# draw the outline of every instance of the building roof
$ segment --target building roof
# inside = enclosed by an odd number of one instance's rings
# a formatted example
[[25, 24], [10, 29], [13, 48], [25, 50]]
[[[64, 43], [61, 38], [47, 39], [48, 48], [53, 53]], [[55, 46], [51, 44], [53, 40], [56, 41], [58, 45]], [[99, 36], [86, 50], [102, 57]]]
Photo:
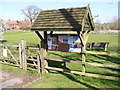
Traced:
[[5, 21], [5, 28], [18, 28], [19, 27], [17, 22], [15, 21]]
[[37, 18], [33, 24], [31, 30], [44, 31], [77, 31], [90, 30], [94, 30], [94, 24], [92, 18], [91, 12], [89, 6], [89, 5], [86, 7], [70, 8], [61, 9], [53, 10], [47, 10], [40, 12]]
[[19, 24], [15, 21], [5, 21], [6, 24]]
[[31, 22], [29, 21], [19, 21], [18, 24], [20, 28], [30, 28], [31, 26]]

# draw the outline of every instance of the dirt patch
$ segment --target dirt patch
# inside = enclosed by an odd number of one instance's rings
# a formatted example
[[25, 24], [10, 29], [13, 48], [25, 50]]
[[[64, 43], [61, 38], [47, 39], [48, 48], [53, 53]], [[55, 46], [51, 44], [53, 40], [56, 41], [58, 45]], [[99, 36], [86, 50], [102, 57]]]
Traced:
[[[2, 81], [0, 85], [4, 88], [21, 88], [25, 85], [31, 82], [32, 82], [37, 79], [41, 77], [42, 76], [38, 75], [34, 76], [36, 75], [32, 76], [18, 74], [17, 72], [10, 72], [2, 70], [0, 70], [1, 74], [0, 77], [0, 81]], [[3, 85], [5, 86], [2, 86]]]

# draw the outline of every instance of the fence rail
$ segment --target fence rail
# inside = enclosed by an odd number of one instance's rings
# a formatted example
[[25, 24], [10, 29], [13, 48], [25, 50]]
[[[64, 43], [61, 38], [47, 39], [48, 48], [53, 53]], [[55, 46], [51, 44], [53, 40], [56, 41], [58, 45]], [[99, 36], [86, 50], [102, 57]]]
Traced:
[[105, 79], [107, 79], [119, 81], [120, 79], [120, 78], [111, 76], [107, 76], [101, 75], [96, 74], [86, 73], [75, 71], [70, 70], [66, 69], [59, 68], [51, 67], [46, 67], [44, 68], [49, 69], [59, 71], [67, 72], [75, 74], [83, 75], [87, 76], [100, 78]]
[[0, 46], [12, 47], [19, 47], [19, 45], [12, 45], [4, 44], [0, 44]]
[[109, 65], [101, 64], [93, 63], [83, 62], [70, 60], [65, 60], [59, 59], [49, 58], [45, 58], [45, 60], [48, 60], [61, 62], [74, 63], [88, 65], [95, 66], [108, 68], [119, 69], [120, 69], [120, 66], [116, 65], [117, 66], [113, 65]]
[[[108, 76], [96, 74], [88, 73], [84, 72], [86, 73], [83, 72], [73, 71], [69, 69], [67, 69], [52, 67], [46, 66], [45, 69], [47, 69], [59, 71], [67, 72], [76, 74], [83, 75], [87, 76], [100, 78], [105, 79], [107, 79], [119, 81], [120, 79], [119, 77]], [[67, 63], [65, 62], [70, 63], [74, 63], [84, 65], [88, 65], [102, 67], [107, 68], [120, 69], [120, 66], [116, 65], [118, 66], [112, 65], [108, 65], [93, 63], [84, 62], [69, 60], [56, 59], [52, 58], [46, 58], [44, 59], [50, 61], [48, 60], [52, 61], [63, 62]]]
[[[42, 73], [43, 74], [49, 72], [46, 70], [50, 69], [51, 70], [67, 72], [76, 74], [88, 76], [93, 77], [101, 78], [106, 79], [115, 80], [119, 81], [120, 79], [119, 77], [108, 76], [96, 74], [89, 73], [85, 72], [85, 65], [92, 66], [102, 67], [105, 68], [120, 69], [120, 66], [118, 65], [110, 65], [94, 63], [80, 61], [66, 60], [51, 58], [49, 58], [45, 57], [45, 52], [44, 48], [40, 48], [39, 45], [35, 47], [31, 46], [27, 46], [25, 41], [23, 39], [20, 44], [19, 42], [19, 45], [12, 45], [0, 44], [0, 47], [1, 45], [2, 49], [0, 51], [1, 56], [0, 61], [0, 63], [5, 64], [6, 64], [19, 67], [25, 70], [34, 70], [38, 72], [38, 73]], [[80, 64], [82, 65], [84, 70], [83, 70], [84, 72], [75, 71], [68, 69], [59, 68], [55, 67], [50, 67], [47, 61], [53, 61], [60, 62], [69, 63]], [[6, 49], [9, 54], [8, 56], [11, 58], [4, 58], [6, 57], [2, 56], [3, 52], [3, 48]], [[15, 50], [11, 50], [7, 47], [14, 47], [18, 49]], [[17, 54], [17, 57], [16, 59], [16, 55], [13, 54]]]
[[10, 66], [15, 66], [19, 67], [19, 65], [10, 63], [0, 61], [1, 64], [12, 65]]

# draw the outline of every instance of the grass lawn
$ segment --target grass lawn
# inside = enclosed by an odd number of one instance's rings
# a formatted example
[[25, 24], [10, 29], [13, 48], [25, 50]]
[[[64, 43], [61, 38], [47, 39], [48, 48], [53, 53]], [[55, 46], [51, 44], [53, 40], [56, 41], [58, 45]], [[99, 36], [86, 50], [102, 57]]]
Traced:
[[[58, 72], [51, 70], [49, 70], [50, 73], [42, 75], [45, 77], [25, 87], [28, 88], [90, 88], [94, 89], [99, 88], [120, 88], [120, 82], [116, 81], [102, 79], [89, 77], [85, 76], [76, 75], [63, 72]], [[34, 45], [39, 44], [39, 39], [35, 33], [19, 32], [5, 32], [4, 35], [4, 39], [7, 41], [3, 43], [10, 44], [17, 44], [19, 43], [21, 39], [23, 39], [27, 41], [27, 45]], [[114, 52], [118, 52], [118, 35], [110, 34], [103, 35], [93, 34], [94, 35], [89, 35], [88, 43], [89, 42], [110, 42], [110, 44], [108, 50], [109, 53]], [[118, 56], [105, 55], [97, 54], [87, 54], [87, 58], [86, 61], [89, 62], [99, 63], [103, 64], [120, 65], [120, 61]], [[98, 74], [111, 76], [115, 76], [120, 77], [120, 75], [119, 71], [115, 69], [103, 68], [91, 66], [86, 66], [86, 72]], [[81, 55], [76, 53], [62, 52], [49, 51], [48, 56], [48, 57], [55, 58], [70, 60], [82, 61], [81, 60]], [[67, 63], [67, 68], [74, 70], [81, 71], [82, 69], [81, 65], [79, 64], [73, 64]], [[63, 63], [51, 62], [49, 60], [49, 65], [51, 66], [55, 66], [60, 67], [63, 66], [61, 64]], [[2, 65], [3, 69], [4, 69], [8, 70], [10, 66], [6, 65]], [[10, 70], [14, 71], [18, 71], [15, 69], [15, 70], [11, 68]], [[36, 72], [31, 72], [34, 73]], [[95, 49], [94, 51], [96, 51]], [[100, 50], [99, 52], [101, 52]]]
[[89, 34], [88, 42], [109, 42], [110, 43], [108, 47], [108, 52], [120, 52], [119, 44], [118, 43], [118, 39], [119, 35], [115, 34], [91, 34], [90, 36]]
[[[26, 70], [28, 71], [24, 70], [23, 70], [17, 67], [11, 66], [10, 65], [0, 64], [0, 69], [10, 72], [14, 72], [14, 73], [18, 74], [32, 76], [30, 75], [34, 76], [38, 74], [36, 71], [30, 71]], [[17, 72], [18, 73], [16, 73], [16, 72]]]
[[3, 36], [5, 42], [2, 42], [6, 44], [18, 45], [21, 41], [22, 39], [26, 40], [27, 45], [33, 45], [33, 46], [37, 44], [39, 44], [39, 40], [38, 36], [34, 33], [20, 32], [12, 32], [8, 31], [10, 32], [5, 32]]

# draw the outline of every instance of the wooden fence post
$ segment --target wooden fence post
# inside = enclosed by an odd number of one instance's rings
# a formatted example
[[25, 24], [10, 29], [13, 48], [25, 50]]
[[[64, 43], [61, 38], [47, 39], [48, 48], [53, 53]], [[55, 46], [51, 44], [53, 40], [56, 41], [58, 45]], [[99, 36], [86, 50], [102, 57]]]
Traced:
[[45, 68], [48, 67], [48, 63], [47, 60], [44, 59], [44, 63], [45, 69], [45, 73], [48, 73], [48, 70]]
[[104, 51], [107, 51], [108, 45], [106, 42], [104, 49]]
[[48, 51], [47, 42], [47, 31], [44, 31], [44, 37], [45, 38], [41, 39], [41, 45], [40, 54], [41, 66], [41, 70], [42, 74], [47, 73], [47, 70], [44, 68], [48, 65], [46, 60], [44, 59], [47, 55], [47, 49]]
[[27, 70], [27, 65], [26, 56], [26, 52], [25, 47], [26, 49], [26, 43], [23, 39], [21, 42], [22, 50], [22, 56], [23, 68], [25, 70]]
[[[85, 32], [84, 34], [83, 32], [82, 37], [84, 41], [84, 45], [82, 47], [82, 62], [84, 63], [85, 62], [86, 56], [85, 54], [86, 50], [86, 45], [85, 40], [86, 36], [85, 38]], [[85, 73], [85, 64], [84, 64], [82, 66], [82, 72]]]
[[37, 51], [37, 68], [39, 74], [40, 72], [40, 53], [41, 52]]
[[90, 43], [89, 45], [89, 49], [91, 52], [92, 48], [92, 43]]
[[[79, 37], [81, 41], [82, 46], [81, 50], [82, 58], [82, 63], [85, 63], [86, 55], [85, 56], [86, 52], [86, 42], [87, 40], [85, 36], [85, 31], [82, 31], [82, 33], [78, 32], [77, 32]], [[85, 73], [85, 64], [82, 64], [82, 72]]]
[[22, 57], [22, 50], [21, 43], [19, 43], [19, 56], [20, 64], [20, 68], [23, 68], [23, 64]]
[[48, 50], [47, 39], [47, 31], [44, 31], [44, 48], [43, 46], [44, 50], [44, 54], [45, 52], [44, 57], [48, 56], [47, 55]]
[[[88, 32], [84, 31], [83, 31], [80, 36], [80, 37], [82, 44], [82, 49], [81, 47], [82, 51], [82, 62], [85, 63], [86, 57], [86, 45], [88, 37], [89, 30]], [[85, 64], [83, 64], [82, 67], [82, 72], [85, 73]], [[78, 34], [80, 34], [79, 32]]]
[[45, 69], [44, 60], [44, 51], [45, 53], [44, 48], [41, 48], [40, 50], [40, 54], [41, 66], [41, 73], [44, 74], [45, 73]]

